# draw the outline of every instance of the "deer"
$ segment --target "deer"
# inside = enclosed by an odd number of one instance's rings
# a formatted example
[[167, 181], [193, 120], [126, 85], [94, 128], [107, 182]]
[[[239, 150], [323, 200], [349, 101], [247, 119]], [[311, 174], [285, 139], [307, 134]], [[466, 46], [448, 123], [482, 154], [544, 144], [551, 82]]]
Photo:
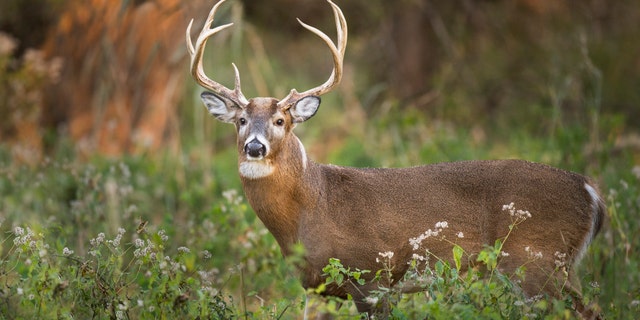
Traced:
[[[566, 292], [574, 298], [574, 311], [586, 315], [590, 311], [581, 303], [581, 288], [574, 269], [603, 224], [606, 207], [594, 181], [585, 176], [546, 165], [517, 159], [460, 161], [403, 168], [356, 168], [316, 163], [307, 155], [304, 145], [294, 132], [295, 127], [313, 117], [319, 109], [321, 95], [329, 92], [340, 83], [343, 73], [343, 60], [347, 43], [347, 22], [341, 10], [332, 0], [327, 0], [333, 11], [337, 33], [337, 42], [316, 28], [297, 19], [302, 26], [320, 38], [328, 46], [333, 58], [333, 70], [324, 84], [302, 92], [292, 89], [285, 98], [259, 97], [248, 99], [242, 93], [239, 69], [232, 63], [235, 74], [234, 88], [230, 89], [206, 76], [202, 61], [207, 40], [234, 23], [213, 27], [215, 13], [225, 0], [221, 0], [213, 6], [194, 45], [191, 37], [192, 19], [186, 30], [187, 47], [190, 55], [190, 72], [197, 83], [206, 89], [201, 98], [208, 112], [221, 122], [234, 124], [237, 134], [238, 170], [244, 193], [251, 207], [275, 239], [285, 257], [294, 253], [294, 246], [301, 244], [305, 249], [303, 261], [298, 267], [304, 289], [316, 288], [327, 280], [322, 270], [331, 258], [339, 259], [345, 267], [363, 270], [380, 270], [379, 253], [388, 252], [392, 275], [389, 285], [395, 285], [401, 280], [415, 251], [415, 240], [443, 222], [463, 235], [455, 240], [466, 252], [478, 252], [506, 235], [510, 222], [504, 211], [506, 204], [525, 209], [529, 217], [512, 230], [502, 249], [509, 254], [500, 258], [498, 266], [503, 272], [511, 272], [531, 259], [527, 251], [537, 252], [536, 268], [527, 269], [526, 277], [520, 284], [522, 292], [529, 297], [544, 293], [557, 298]], [[369, 303], [366, 298], [379, 284], [370, 282], [363, 285], [341, 286], [330, 284], [320, 295], [343, 298], [352, 297], [359, 312], [370, 315], [383, 314], [380, 306]], [[427, 247], [430, 253], [447, 261], [452, 261], [452, 244], [423, 236], [421, 246]], [[564, 272], [556, 272], [557, 254], [563, 254]], [[308, 296], [306, 308], [313, 310]]]

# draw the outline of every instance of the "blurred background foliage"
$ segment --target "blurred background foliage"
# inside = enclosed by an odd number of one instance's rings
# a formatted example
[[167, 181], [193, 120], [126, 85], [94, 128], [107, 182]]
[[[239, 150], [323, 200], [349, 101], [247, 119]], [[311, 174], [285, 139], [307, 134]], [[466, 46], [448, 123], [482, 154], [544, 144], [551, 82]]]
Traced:
[[[313, 160], [356, 166], [406, 166], [467, 159], [523, 158], [593, 175], [600, 183], [611, 210], [606, 227], [585, 262], [585, 282], [602, 282], [602, 306], [612, 315], [630, 315], [640, 300], [637, 250], [639, 239], [640, 115], [640, 1], [478, 0], [435, 1], [423, 0], [336, 0], [346, 17], [350, 28], [343, 83], [333, 92], [324, 96], [321, 111], [309, 122], [296, 128]], [[25, 223], [55, 226], [58, 246], [71, 245], [79, 255], [86, 253], [87, 242], [99, 232], [114, 234], [120, 226], [132, 233], [138, 223], [149, 220], [150, 230], [166, 229], [172, 240], [172, 249], [185, 244], [195, 252], [210, 250], [216, 258], [198, 263], [219, 273], [220, 285], [259, 306], [271, 297], [285, 297], [278, 304], [302, 293], [290, 269], [283, 265], [275, 243], [239, 196], [222, 192], [238, 188], [234, 129], [209, 117], [198, 98], [202, 90], [190, 79], [184, 33], [189, 20], [194, 17], [193, 38], [202, 25], [213, 1], [147, 0], [3, 0], [0, 7], [0, 226], [8, 228]], [[291, 88], [306, 89], [325, 81], [331, 70], [331, 58], [323, 43], [296, 23], [296, 17], [334, 36], [333, 16], [325, 0], [234, 0], [220, 8], [215, 25], [234, 21], [234, 27], [209, 40], [205, 65], [209, 76], [231, 87], [233, 76], [231, 61], [239, 65], [245, 95], [283, 97]], [[244, 265], [245, 274], [238, 278], [236, 265]]]
[[[376, 117], [388, 117], [391, 112], [415, 112], [428, 119], [474, 129], [477, 140], [512, 130], [515, 124], [533, 134], [548, 134], [565, 125], [578, 125], [590, 132], [594, 115], [607, 115], [615, 129], [613, 140], [638, 147], [638, 141], [625, 135], [634, 133], [640, 113], [640, 48], [635, 27], [640, 15], [637, 1], [559, 1], [537, 0], [499, 1], [427, 1], [419, 0], [375, 1], [339, 1], [350, 25], [350, 42], [345, 61], [347, 74], [338, 102], [324, 107], [346, 113], [343, 130], [351, 130]], [[27, 140], [35, 147], [52, 148], [58, 136], [69, 136], [83, 154], [99, 153], [109, 155], [136, 154], [179, 146], [192, 112], [198, 102], [188, 98], [195, 89], [188, 77], [183, 35], [187, 20], [194, 16], [199, 27], [211, 2], [170, 0], [140, 1], [114, 1], [7, 0], [0, 5], [0, 29], [3, 33], [3, 83], [5, 100], [0, 108], [13, 119], [2, 123], [3, 138]], [[207, 61], [217, 80], [227, 81], [230, 61], [236, 61], [243, 75], [246, 95], [282, 96], [292, 87], [308, 87], [325, 78], [331, 63], [324, 46], [295, 22], [295, 16], [333, 35], [332, 16], [324, 1], [299, 0], [235, 1], [220, 12], [216, 23], [235, 21], [235, 30], [219, 35], [208, 51], [215, 55]], [[20, 121], [36, 123], [43, 141], [27, 138], [15, 128]], [[19, 72], [33, 64], [46, 72], [36, 80]], [[25, 101], [26, 92], [44, 97], [38, 103]], [[36, 60], [26, 55], [35, 49], [41, 52]], [[17, 82], [28, 84], [15, 90]], [[325, 158], [326, 149], [318, 157]]]

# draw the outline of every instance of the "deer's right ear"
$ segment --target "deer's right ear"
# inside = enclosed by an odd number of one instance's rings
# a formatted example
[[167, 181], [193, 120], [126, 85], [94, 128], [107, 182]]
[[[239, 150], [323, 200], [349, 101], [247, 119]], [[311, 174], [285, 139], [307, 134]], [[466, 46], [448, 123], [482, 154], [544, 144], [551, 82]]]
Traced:
[[204, 92], [201, 94], [201, 98], [209, 112], [219, 120], [223, 122], [233, 123], [235, 118], [236, 113], [241, 109], [237, 104], [230, 100], [217, 95], [211, 92]]

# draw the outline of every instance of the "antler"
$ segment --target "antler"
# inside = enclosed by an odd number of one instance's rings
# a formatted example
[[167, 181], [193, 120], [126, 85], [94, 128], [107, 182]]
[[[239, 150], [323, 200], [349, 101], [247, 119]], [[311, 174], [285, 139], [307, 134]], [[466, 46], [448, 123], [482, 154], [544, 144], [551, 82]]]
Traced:
[[329, 46], [333, 57], [334, 67], [330, 76], [326, 82], [319, 86], [300, 93], [297, 92], [296, 89], [292, 89], [290, 93], [278, 103], [279, 107], [287, 109], [295, 102], [304, 97], [314, 95], [318, 96], [331, 91], [334, 87], [340, 83], [343, 72], [343, 58], [345, 53], [347, 41], [347, 27], [346, 20], [340, 8], [330, 0], [327, 0], [332, 7], [334, 14], [337, 32], [337, 47], [326, 34], [316, 28], [306, 24], [299, 19], [297, 20], [302, 26], [318, 36]]
[[233, 23], [222, 25], [215, 28], [211, 29], [215, 14], [218, 8], [225, 0], [220, 0], [211, 10], [201, 32], [197, 37], [195, 49], [191, 39], [191, 29], [193, 22], [193, 18], [189, 24], [186, 31], [187, 48], [191, 58], [191, 73], [194, 78], [201, 86], [235, 102], [241, 107], [247, 106], [248, 101], [241, 92], [241, 86], [239, 72], [235, 64], [232, 64], [235, 72], [235, 85], [233, 90], [229, 89], [215, 81], [207, 77], [204, 71], [202, 60], [206, 43], [209, 37], [226, 28], [230, 27]]

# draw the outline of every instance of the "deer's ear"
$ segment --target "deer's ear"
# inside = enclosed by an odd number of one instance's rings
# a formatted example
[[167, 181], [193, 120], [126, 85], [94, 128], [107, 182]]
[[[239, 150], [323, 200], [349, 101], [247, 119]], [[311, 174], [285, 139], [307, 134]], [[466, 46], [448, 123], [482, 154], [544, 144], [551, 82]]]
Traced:
[[232, 123], [234, 122], [236, 113], [241, 109], [237, 104], [230, 100], [217, 95], [211, 92], [204, 92], [201, 94], [201, 98], [210, 114], [214, 116], [219, 120], [223, 122]]
[[298, 123], [303, 122], [314, 116], [318, 109], [321, 101], [320, 97], [316, 96], [307, 96], [297, 101], [294, 106], [290, 109], [290, 113], [292, 116], [294, 123]]

